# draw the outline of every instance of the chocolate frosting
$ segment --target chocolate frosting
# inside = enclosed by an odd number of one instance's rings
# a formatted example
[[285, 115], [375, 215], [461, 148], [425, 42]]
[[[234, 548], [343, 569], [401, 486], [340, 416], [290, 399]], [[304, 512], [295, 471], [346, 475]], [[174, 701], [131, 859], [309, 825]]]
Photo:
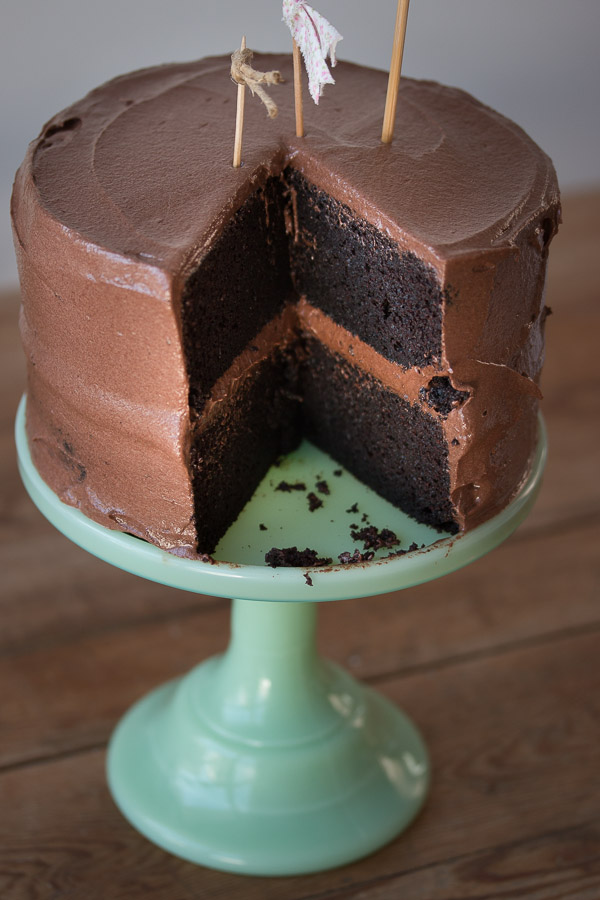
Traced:
[[[402, 78], [394, 142], [384, 146], [379, 139], [388, 75], [343, 62], [336, 68], [336, 84], [317, 107], [305, 106], [305, 138], [294, 137], [292, 65], [289, 56], [255, 56], [256, 67], [281, 70], [287, 82], [277, 90], [280, 117], [268, 122], [258, 101], [247, 99], [242, 168], [231, 167], [236, 89], [230, 80], [228, 56], [158, 67], [114, 79], [52, 119], [31, 146], [15, 181], [12, 210], [23, 297], [22, 332], [29, 363], [28, 433], [36, 466], [57, 494], [97, 520], [132, 532], [185, 555], [194, 555], [193, 503], [187, 465], [190, 441], [187, 376], [181, 343], [180, 300], [182, 285], [236, 209], [257, 186], [289, 165], [433, 267], [450, 300], [444, 310], [442, 372], [471, 397], [443, 421], [449, 441], [452, 494], [462, 527], [471, 527], [505, 506], [526, 473], [534, 442], [539, 375], [543, 359], [543, 288], [548, 244], [559, 219], [558, 189], [551, 161], [516, 125], [458, 89]], [[322, 314], [304, 309], [305, 319], [328, 340], [340, 342]], [[430, 373], [412, 371], [399, 389], [413, 400]]]

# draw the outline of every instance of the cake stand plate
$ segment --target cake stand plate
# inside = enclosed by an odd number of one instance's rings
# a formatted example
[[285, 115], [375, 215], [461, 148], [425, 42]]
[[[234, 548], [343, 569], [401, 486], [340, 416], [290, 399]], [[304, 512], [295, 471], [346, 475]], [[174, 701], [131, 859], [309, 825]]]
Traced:
[[[180, 559], [129, 535], [109, 530], [62, 503], [43, 481], [32, 463], [25, 435], [25, 400], [18, 411], [16, 434], [20, 471], [27, 490], [42, 513], [66, 536], [101, 559], [140, 576], [186, 590], [234, 598], [231, 641], [225, 653], [202, 663], [188, 674], [157, 689], [135, 704], [119, 723], [109, 745], [107, 768], [109, 785], [116, 803], [135, 828], [160, 846], [190, 861], [245, 874], [286, 875], [314, 872], [356, 860], [391, 840], [410, 824], [426, 798], [430, 776], [428, 753], [417, 729], [405, 715], [377, 693], [316, 654], [316, 601], [373, 595], [415, 585], [461, 568], [501, 543], [527, 515], [539, 489], [546, 456], [546, 440], [542, 420], [536, 456], [529, 477], [511, 504], [492, 520], [460, 537], [444, 537], [403, 515], [355, 479], [331, 459], [307, 443], [271, 471], [217, 549], [214, 564]], [[260, 562], [272, 545], [310, 547], [335, 560], [341, 551], [354, 549], [348, 526], [361, 524], [363, 514], [374, 526], [393, 529], [405, 550], [414, 542], [423, 549], [386, 559], [389, 549], [379, 550], [377, 559], [357, 565], [273, 569]], [[329, 489], [320, 508], [310, 513], [305, 494], [324, 479]], [[306, 484], [306, 491], [276, 491], [279, 482]]]

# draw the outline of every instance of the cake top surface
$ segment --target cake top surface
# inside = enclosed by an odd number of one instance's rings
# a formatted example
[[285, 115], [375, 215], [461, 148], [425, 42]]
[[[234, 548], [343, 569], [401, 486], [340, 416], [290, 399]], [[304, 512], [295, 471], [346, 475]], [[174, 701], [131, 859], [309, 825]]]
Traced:
[[260, 69], [280, 69], [287, 82], [271, 91], [280, 111], [277, 119], [269, 121], [259, 100], [247, 96], [241, 169], [232, 168], [236, 89], [229, 76], [230, 57], [213, 57], [190, 63], [165, 65], [128, 74], [101, 86], [51, 120], [32, 144], [18, 178], [44, 212], [86, 245], [135, 259], [175, 275], [193, 264], [254, 187], [289, 164], [299, 169], [308, 179], [438, 268], [454, 257], [510, 247], [516, 235], [544, 207], [558, 203], [558, 190], [552, 162], [517, 125], [458, 89], [402, 78], [393, 144], [382, 145], [380, 136], [388, 73], [341, 62], [335, 70], [336, 85], [327, 89], [318, 108], [305, 95], [305, 138], [295, 137], [292, 69], [290, 56], [255, 54], [253, 65]]

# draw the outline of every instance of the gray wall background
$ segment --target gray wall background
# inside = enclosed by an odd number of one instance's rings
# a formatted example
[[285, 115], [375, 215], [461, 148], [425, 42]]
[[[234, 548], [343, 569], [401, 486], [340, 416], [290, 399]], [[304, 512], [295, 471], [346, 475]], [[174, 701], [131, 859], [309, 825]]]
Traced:
[[[48, 118], [101, 82], [127, 71], [161, 62], [186, 60], [216, 53], [230, 53], [246, 32], [250, 48], [265, 50], [289, 50], [289, 33], [281, 20], [281, 0], [101, 0], [0, 0], [0, 205], [0, 288], [17, 283], [8, 215], [12, 178], [28, 144]], [[600, 0], [411, 0], [402, 73], [431, 79], [462, 87], [520, 124], [553, 158], [563, 190], [571, 191], [600, 185], [600, 50]], [[313, 0], [314, 7], [329, 18], [345, 37], [338, 48], [338, 57], [381, 68], [388, 68], [397, 0]]]

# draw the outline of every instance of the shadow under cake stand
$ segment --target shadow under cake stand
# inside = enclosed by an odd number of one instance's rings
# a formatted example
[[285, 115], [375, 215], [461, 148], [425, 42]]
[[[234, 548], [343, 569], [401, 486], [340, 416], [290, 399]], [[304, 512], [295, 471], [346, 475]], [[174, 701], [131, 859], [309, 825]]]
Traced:
[[[369, 596], [417, 585], [454, 571], [498, 546], [528, 515], [539, 489], [546, 458], [546, 436], [541, 418], [536, 456], [527, 480], [509, 506], [491, 520], [459, 537], [446, 537], [402, 514], [307, 442], [268, 473], [249, 504], [216, 549], [216, 564], [181, 559], [127, 534], [105, 528], [59, 500], [35, 470], [25, 438], [25, 397], [17, 414], [16, 437], [21, 476], [29, 495], [47, 519], [73, 542], [107, 562], [141, 577], [192, 592], [233, 597], [232, 632], [227, 652], [200, 664], [186, 675], [157, 688], [133, 706], [116, 727], [108, 748], [107, 771], [111, 793], [126, 818], [147, 838], [180, 857], [218, 869], [261, 875], [287, 875], [313, 872], [351, 862], [379, 848], [405, 829], [421, 808], [428, 790], [430, 773], [427, 751], [417, 728], [399, 709], [336, 665], [318, 657], [315, 640], [317, 602]], [[342, 549], [354, 550], [348, 527], [359, 523], [364, 513], [375, 526], [393, 529], [406, 549], [414, 542], [424, 549], [356, 565], [272, 569], [264, 564], [264, 554], [272, 545], [310, 547], [335, 560]], [[310, 513], [305, 497], [317, 480], [326, 481], [330, 495], [319, 494], [324, 506]], [[306, 483], [306, 491], [276, 491], [280, 481]]]

